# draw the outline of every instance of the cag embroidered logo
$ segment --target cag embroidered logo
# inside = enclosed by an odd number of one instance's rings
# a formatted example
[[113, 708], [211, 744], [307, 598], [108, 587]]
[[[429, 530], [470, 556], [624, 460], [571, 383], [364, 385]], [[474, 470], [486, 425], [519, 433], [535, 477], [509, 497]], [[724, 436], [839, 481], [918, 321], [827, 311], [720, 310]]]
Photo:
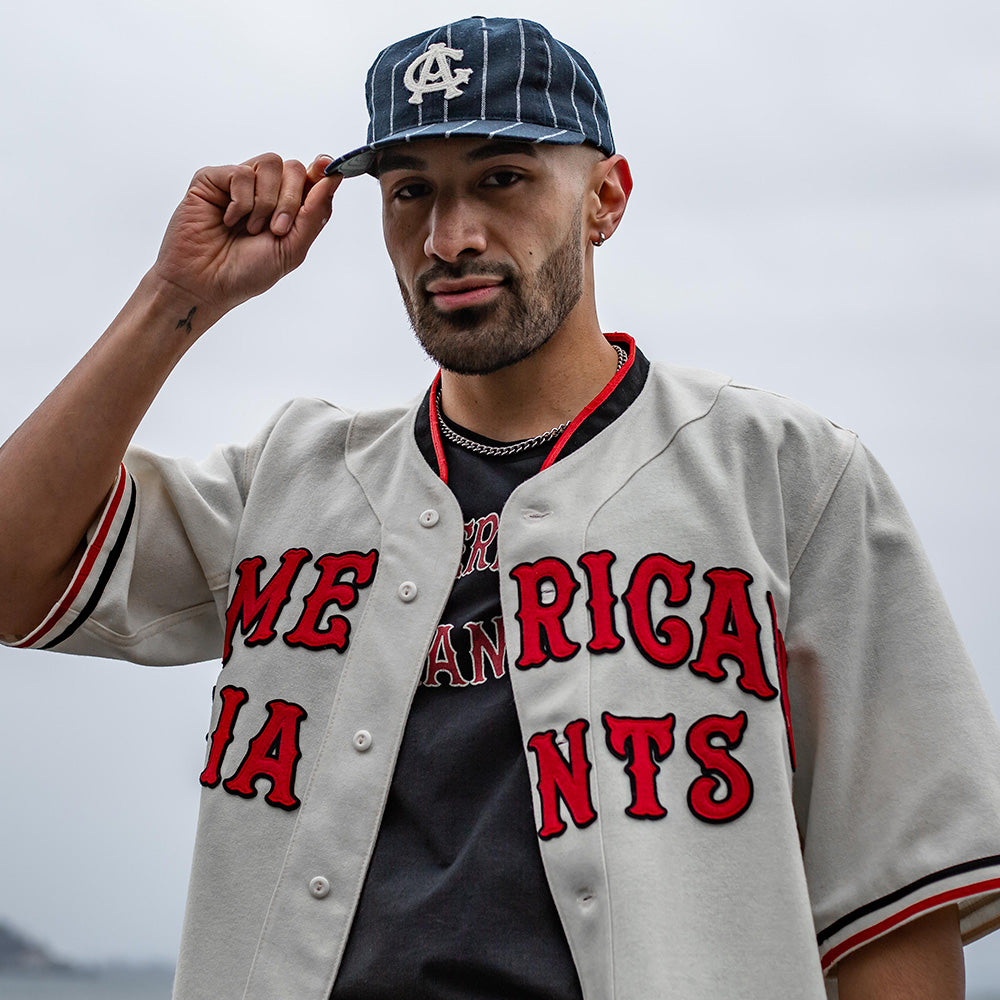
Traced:
[[452, 69], [451, 60], [459, 61], [463, 58], [464, 50], [451, 48], [443, 42], [430, 44], [426, 52], [413, 61], [407, 69], [404, 76], [404, 84], [412, 93], [408, 103], [421, 105], [423, 94], [444, 90], [444, 99], [450, 99], [461, 95], [460, 85], [466, 85], [473, 72], [472, 68]]

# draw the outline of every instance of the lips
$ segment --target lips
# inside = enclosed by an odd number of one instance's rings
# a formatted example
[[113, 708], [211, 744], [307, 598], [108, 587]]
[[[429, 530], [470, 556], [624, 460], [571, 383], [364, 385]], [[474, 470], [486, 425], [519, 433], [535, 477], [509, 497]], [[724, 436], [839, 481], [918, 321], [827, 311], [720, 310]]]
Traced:
[[497, 276], [471, 275], [461, 278], [432, 280], [426, 287], [429, 298], [437, 308], [447, 311], [485, 304], [499, 295], [505, 279]]

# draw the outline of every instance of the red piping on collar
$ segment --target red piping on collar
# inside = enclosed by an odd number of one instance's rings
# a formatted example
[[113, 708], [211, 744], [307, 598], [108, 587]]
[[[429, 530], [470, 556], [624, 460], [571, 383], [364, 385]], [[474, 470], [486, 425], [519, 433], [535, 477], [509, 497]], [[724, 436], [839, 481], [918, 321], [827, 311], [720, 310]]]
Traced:
[[[600, 392], [573, 420], [557, 440], [540, 468], [544, 470], [553, 464], [571, 437], [582, 424], [614, 391], [632, 367], [635, 356], [635, 343], [633, 337], [623, 333], [612, 333], [604, 335], [610, 344], [620, 343], [626, 347], [628, 354], [626, 361], [616, 372]], [[438, 396], [441, 380], [441, 371], [439, 370], [432, 384], [429, 401], [429, 418], [433, 446], [438, 466], [438, 475], [444, 483], [448, 483], [448, 468], [441, 436], [438, 415]]]
[[441, 480], [447, 484], [448, 480], [448, 469], [443, 444], [441, 439], [438, 415], [438, 395], [440, 390], [441, 374], [439, 370], [432, 384], [429, 401], [429, 412], [430, 428], [433, 446], [438, 466], [438, 473]]
[[609, 343], [619, 342], [626, 346], [628, 353], [627, 361], [616, 372], [602, 390], [574, 419], [560, 436], [546, 458], [541, 468], [542, 471], [553, 464], [571, 437], [586, 419], [609, 397], [624, 378], [632, 366], [635, 355], [635, 342], [629, 335], [621, 333], [613, 333], [605, 335]]

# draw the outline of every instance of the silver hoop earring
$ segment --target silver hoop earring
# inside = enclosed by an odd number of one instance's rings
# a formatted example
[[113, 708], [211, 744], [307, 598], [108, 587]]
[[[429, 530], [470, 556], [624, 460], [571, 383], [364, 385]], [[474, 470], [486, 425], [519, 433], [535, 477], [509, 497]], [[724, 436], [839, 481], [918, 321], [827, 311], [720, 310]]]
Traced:
[[605, 234], [602, 231], [599, 235], [599, 239], [591, 241], [593, 246], [598, 247], [602, 246], [606, 240]]

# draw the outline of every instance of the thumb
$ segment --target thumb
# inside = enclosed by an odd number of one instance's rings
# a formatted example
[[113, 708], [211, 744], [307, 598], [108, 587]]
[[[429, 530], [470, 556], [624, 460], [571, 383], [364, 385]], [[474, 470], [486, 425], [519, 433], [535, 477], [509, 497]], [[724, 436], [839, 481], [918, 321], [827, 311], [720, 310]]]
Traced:
[[309, 189], [302, 206], [297, 214], [292, 228], [284, 239], [293, 257], [300, 263], [332, 214], [332, 203], [335, 192], [344, 178], [342, 174], [334, 173], [319, 180]]

